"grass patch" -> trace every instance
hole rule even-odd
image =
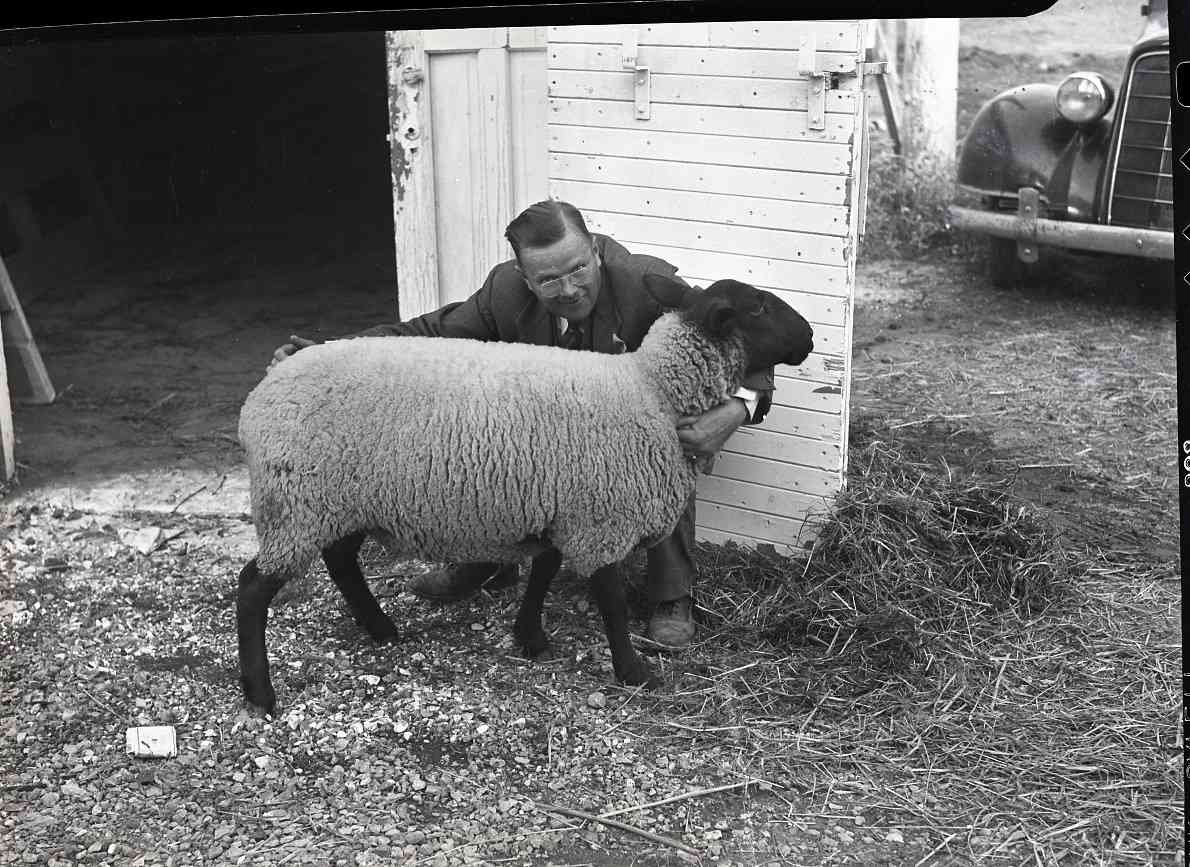
[[[964,238],[946,227],[946,208],[955,201],[954,168],[933,154],[922,154],[911,157],[893,152],[890,143],[878,132],[872,129],[869,159],[865,231],[858,250],[863,257],[916,259],[924,256],[965,250]]]

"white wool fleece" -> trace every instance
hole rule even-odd
[[[448,561],[516,561],[539,550],[541,541],[555,546],[582,576],[624,557],[642,540],[656,541],[670,534],[696,484],[696,469],[683,453],[674,427],[678,415],[699,413],[727,400],[744,375],[744,352],[738,340],[715,341],[673,312],[658,319],[636,352],[613,355],[520,344],[424,337],[362,337],[309,347],[276,366],[246,398],[238,428],[250,471],[252,511],[260,544],[258,565],[262,573],[299,578],[323,548],[357,531],[370,531],[395,552]]]

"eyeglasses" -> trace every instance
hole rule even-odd
[[[567,282],[580,283],[590,274],[593,268],[594,262],[592,259],[581,266],[562,276],[535,284],[538,293],[544,297],[551,298],[561,295]]]
[[[598,264],[597,258],[593,256],[587,262],[564,275],[544,281],[536,282],[530,278],[518,267],[522,274],[539,295],[545,298],[554,298],[562,295],[567,283],[580,283],[585,280],[591,275]]]

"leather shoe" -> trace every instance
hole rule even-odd
[[[471,597],[483,589],[493,591],[516,585],[519,578],[519,567],[515,564],[506,564],[502,566],[476,568],[475,564],[465,564],[435,570],[417,577],[410,582],[408,589],[417,595],[430,600],[445,602],[459,601]]]
[[[649,623],[648,637],[655,642],[672,647],[687,648],[693,639],[695,632],[692,601],[690,596],[685,596],[678,599],[657,604]]]

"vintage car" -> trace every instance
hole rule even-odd
[[[1030,84],[1012,88],[991,99],[977,113],[963,143],[957,165],[957,182],[962,195],[979,202],[978,206],[948,208],[948,220],[953,227],[990,236],[989,265],[996,285],[1016,285],[1036,276],[1043,247],[1059,247],[1164,260],[1168,269],[1174,256],[1169,42],[1167,0],[1153,0],[1140,9],[1146,23],[1128,58],[1118,90],[1108,78],[1094,71],[1073,72],[1058,84]]]

